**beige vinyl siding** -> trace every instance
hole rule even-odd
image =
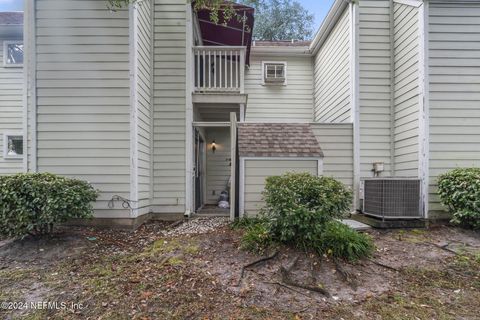
[[[152,123],[152,102],[151,98],[152,84],[152,38],[151,1],[144,1],[137,5],[137,25],[136,23],[137,40],[137,81],[136,95],[137,103],[137,124],[138,173],[138,198],[139,202],[137,207],[144,208],[150,204],[151,188],[151,136],[153,128]],[[148,209],[143,209],[143,212],[148,211]]]
[[[350,31],[351,27],[350,22],[349,11],[347,7],[328,37],[328,38],[314,58],[314,121],[327,123],[339,123],[351,121],[351,92],[350,73],[351,57]]]
[[[90,181],[101,192],[98,201],[94,204],[96,217],[129,217],[129,210],[121,209],[121,203],[116,203],[116,209],[110,210],[107,205],[113,194],[130,198],[130,134],[129,35],[128,11],[120,10],[114,13],[108,10],[103,1],[89,0],[65,0],[61,1],[45,0],[37,0],[36,4],[37,82],[37,159],[38,171],[54,173]]]
[[[186,2],[181,0],[155,0],[154,47],[154,203],[156,212],[183,212],[185,208],[185,124],[186,96],[186,76],[185,72],[186,56]]]
[[[253,216],[257,214],[259,209],[263,206],[262,193],[265,186],[265,179],[270,176],[281,175],[288,172],[307,172],[317,176],[318,168],[318,160],[302,160],[298,159],[286,160],[269,159],[265,160],[252,160],[246,159],[244,171],[245,172],[244,185],[244,211],[246,216]]]
[[[385,175],[389,175],[391,158],[390,154],[391,126],[390,122],[391,106],[390,100],[391,96],[390,51],[390,12],[388,0],[360,0],[359,5],[359,26],[360,100],[360,164],[361,176],[366,177],[372,176],[372,162],[385,162]]]
[[[313,86],[312,57],[271,57],[252,55],[250,61],[250,68],[245,70],[245,93],[248,94],[248,104],[246,112],[246,121],[279,122],[311,122],[313,111]],[[262,61],[276,61],[287,62],[287,85],[262,85]]]
[[[310,125],[314,134],[318,141],[324,155],[323,162],[323,175],[332,177],[339,180],[346,185],[353,188],[353,128],[352,124],[324,124],[316,123]]]
[[[231,156],[230,151],[231,151],[230,147],[231,143],[230,138],[230,128],[206,128],[207,159],[206,182],[206,188],[207,204],[216,204],[221,191],[227,190],[228,192],[227,186],[230,176],[230,160]],[[214,139],[216,143],[216,150],[214,154],[211,149],[211,144]]]
[[[430,212],[430,218],[438,217],[439,211],[443,209],[438,200],[436,183],[438,175],[448,170],[458,167],[480,167],[480,45],[480,6],[479,2],[469,4],[465,2],[454,4],[445,4],[440,1],[431,1],[429,13],[429,51],[430,107],[430,210],[436,213]]]
[[[22,134],[23,130],[23,67],[5,67],[3,63],[4,59],[4,41],[14,41],[23,40],[18,38],[12,39],[0,38],[0,126],[0,175],[19,173],[23,171],[23,159],[4,159],[4,133],[11,133]]]
[[[418,177],[419,140],[419,107],[420,100],[419,75],[419,47],[420,43],[419,30],[419,9],[415,7],[403,4],[394,3],[394,103],[395,108],[394,119],[394,149],[395,175],[399,176]]]

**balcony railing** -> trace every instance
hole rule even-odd
[[[198,46],[194,48],[195,72],[194,87],[196,93],[213,93],[218,92],[223,93],[227,92],[238,93],[244,93],[244,79],[245,63],[246,47],[212,46]]]

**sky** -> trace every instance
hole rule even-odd
[[[314,14],[315,18],[315,30],[317,30],[327,13],[332,4],[333,0],[295,0],[302,4],[309,11]],[[0,0],[0,11],[23,11],[23,0]]]
[[[23,0],[0,0],[0,11],[23,11]]]
[[[333,2],[333,0],[295,0],[301,3],[310,13],[314,14],[315,20],[315,25],[314,27],[315,33],[321,24],[321,23],[327,14]]]

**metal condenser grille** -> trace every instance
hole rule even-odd
[[[364,183],[364,213],[385,218],[421,218],[420,193],[420,179],[366,179]]]

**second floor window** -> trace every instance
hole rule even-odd
[[[4,44],[4,65],[7,66],[13,66],[20,67],[23,65],[24,57],[24,47],[23,42],[19,41],[5,41]]]
[[[278,84],[285,85],[286,83],[286,63],[284,62],[264,62],[263,65],[263,84]]]
[[[21,135],[9,134],[5,134],[4,137],[4,153],[3,157],[6,159],[15,159],[22,158],[23,156],[23,136]]]

